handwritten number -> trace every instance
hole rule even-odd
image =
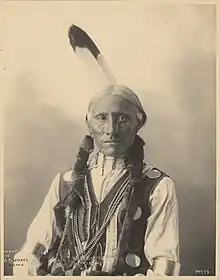
[[[199,276],[197,275],[203,276],[211,274],[210,273],[210,271],[206,269],[198,269],[195,271],[195,275],[196,275]]]

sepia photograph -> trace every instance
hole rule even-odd
[[[6,12],[2,51],[4,55],[4,74],[7,84],[4,105],[3,187],[4,197],[3,213],[4,217],[4,276],[216,276],[216,71],[216,4],[161,4],[153,5],[130,1],[6,1],[3,8]]]

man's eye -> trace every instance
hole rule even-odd
[[[123,121],[121,122],[126,121],[127,121],[128,117],[127,119],[127,116],[123,115],[119,115],[121,116],[118,116],[118,121]]]
[[[102,121],[104,121],[108,118],[104,115],[100,115],[96,117],[96,119]]]

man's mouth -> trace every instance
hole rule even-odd
[[[118,140],[106,140],[108,141],[104,141],[104,143],[113,144],[120,143],[120,141]]]

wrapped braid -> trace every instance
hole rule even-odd
[[[144,147],[145,143],[141,137],[137,135],[134,142],[131,147],[130,147],[126,156],[126,163],[130,168],[130,176],[131,184],[134,185],[139,182],[142,178],[143,163],[144,157]]]
[[[73,171],[71,181],[71,186],[70,190],[61,202],[63,206],[66,206],[71,205],[73,199],[75,186],[79,184],[83,187],[84,184],[85,174],[87,170],[87,163],[90,153],[93,151],[94,147],[94,142],[93,138],[87,135],[86,135],[79,148],[79,150],[77,154],[75,163],[72,168]]]

